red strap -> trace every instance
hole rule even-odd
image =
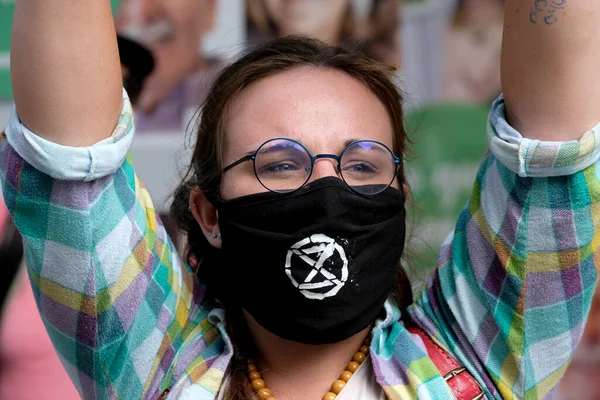
[[[410,333],[418,335],[422,340],[429,356],[432,361],[446,381],[457,399],[458,400],[475,400],[484,399],[483,391],[477,382],[466,369],[459,364],[453,357],[437,344],[424,332],[416,326],[411,326],[407,328]]]

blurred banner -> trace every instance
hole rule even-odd
[[[488,105],[500,92],[500,56],[502,33],[503,10],[504,0],[406,0],[402,12],[402,86],[408,96],[407,103],[411,109],[427,106],[434,103],[459,102]]]
[[[399,0],[324,0],[302,1],[275,0],[112,0],[118,33],[125,43],[121,49],[126,63],[123,74],[138,79],[140,86],[136,104],[140,131],[180,130],[189,121],[190,109],[195,109],[206,93],[206,85],[222,63],[250,46],[287,34],[303,34],[316,37],[329,43],[349,48],[358,47],[374,58],[399,68],[399,78],[407,95],[406,103],[413,109],[435,103],[451,101],[488,104],[500,91],[499,60],[501,40],[503,0],[407,0],[404,4]],[[15,0],[0,0],[0,99],[10,99],[9,52],[11,21]]]
[[[398,15],[400,2],[396,0],[328,0],[306,1],[272,0],[247,0],[247,36],[249,45],[258,44],[279,37],[294,34],[300,34],[317,38],[330,44],[347,48],[359,48],[373,58],[396,67],[400,66],[399,32],[400,28]]]
[[[121,0],[115,12],[124,77],[134,104],[138,132],[170,132],[175,133],[184,131],[192,116],[204,99],[212,79],[225,60],[245,48],[244,9],[243,0]]]
[[[500,59],[503,23],[503,14],[504,0],[459,0],[455,11],[447,29],[446,42],[447,46],[442,95],[441,101],[461,101],[470,103],[489,104],[500,94]]]

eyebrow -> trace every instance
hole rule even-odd
[[[243,156],[250,156],[255,154],[262,145],[264,145],[264,143],[263,143],[260,145],[254,150],[248,152]],[[281,137],[277,139],[290,139],[299,143],[306,147],[306,145],[299,139],[297,139],[289,137]]]
[[[358,141],[359,141],[364,139],[351,138],[344,141],[344,148],[348,147],[351,144]],[[262,143],[259,147],[254,150],[248,152],[244,154],[244,157],[251,156],[255,154],[262,145]],[[306,147],[306,145],[301,141],[303,140],[292,138],[281,138],[284,139],[291,139],[300,143],[304,146]]]
[[[345,142],[345,148],[346,148],[351,144],[354,142],[363,140],[368,141],[370,141],[366,139],[351,139]],[[373,147],[373,149],[380,152],[381,153],[386,153],[388,152],[379,146],[375,146],[377,147]]]

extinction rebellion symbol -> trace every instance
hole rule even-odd
[[[348,278],[348,261],[344,249],[333,239],[323,234],[315,234],[294,244],[287,252],[285,268],[286,273],[293,284],[307,299],[322,300],[336,295],[346,282]]]

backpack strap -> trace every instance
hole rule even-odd
[[[444,378],[454,394],[457,400],[479,400],[484,399],[484,393],[481,387],[469,372],[462,366],[447,352],[436,343],[421,329],[413,325],[406,328],[410,333],[418,335],[424,343],[427,352],[430,358],[441,374]]]

